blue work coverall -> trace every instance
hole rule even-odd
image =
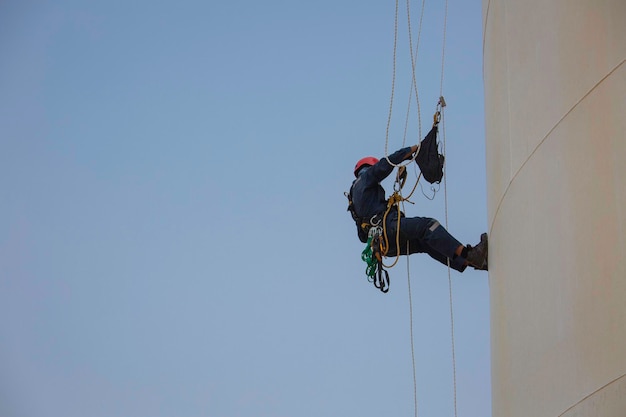
[[[424,217],[406,217],[401,213],[399,240],[400,254],[426,253],[444,265],[448,265],[448,260],[453,269],[463,272],[467,266],[465,258],[455,255],[456,249],[463,244],[456,240],[436,219]],[[360,171],[357,179],[353,182],[350,190],[353,207],[358,217],[368,220],[377,214],[379,219],[382,219],[387,207],[387,202],[384,189],[380,183],[393,172],[394,166],[400,163],[411,151],[410,146],[399,150],[388,156],[390,163],[384,158],[375,164]],[[388,241],[388,249],[387,256],[396,256],[398,252],[396,246],[396,236],[398,221],[398,209],[391,209],[387,216],[386,223]]]

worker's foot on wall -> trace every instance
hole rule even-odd
[[[482,233],[480,242],[475,246],[467,245],[468,250],[467,259],[468,263],[473,267],[478,270],[488,270],[488,238],[487,233]]]

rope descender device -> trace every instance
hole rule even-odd
[[[440,96],[439,100],[436,107],[436,111],[433,117],[433,127],[438,125],[441,120],[441,113],[446,105],[446,104],[445,100],[443,96]]]
[[[393,186],[394,190],[394,192],[399,192],[404,186],[406,182],[407,178],[407,172],[405,164],[398,167],[396,178],[396,179]]]

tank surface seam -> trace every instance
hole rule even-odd
[[[626,59],[624,59],[603,77],[574,104],[557,122],[547,133],[528,156],[511,178],[503,194],[499,201],[492,221],[489,228],[489,232],[491,235],[492,230],[500,211],[501,206],[507,195],[512,185],[529,160],[534,156],[537,151],[545,142],[552,133],[587,97],[600,85],[622,66],[626,63]]]
[[[558,415],[558,417],[562,417],[579,405],[611,385],[617,382],[621,379],[625,377],[626,377],[626,374],[624,374],[620,376],[611,381],[587,395],[574,404]]]

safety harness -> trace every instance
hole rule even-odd
[[[403,201],[402,197],[399,193],[399,189],[403,186],[406,179],[405,175],[399,174],[395,184],[400,187],[387,199],[387,207],[384,213],[380,213],[368,218],[361,217],[357,214],[352,201],[352,187],[348,193],[344,193],[348,200],[348,210],[356,224],[359,238],[366,246],[361,255],[361,259],[367,264],[366,269],[366,273],[369,282],[373,282],[376,288],[380,289],[384,294],[389,291],[390,280],[388,271],[384,269],[383,258],[387,255],[389,244],[386,227],[386,219],[392,208],[397,207],[398,213],[398,219],[403,215],[400,209],[399,202]],[[399,244],[399,226],[398,224],[396,236],[396,248]]]

